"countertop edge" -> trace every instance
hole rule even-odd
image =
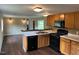
[[[74,41],[79,42],[79,40],[78,40],[71,38],[65,36],[61,36],[59,37],[64,38]]]

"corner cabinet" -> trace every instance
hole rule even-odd
[[[61,38],[60,41],[60,49],[61,53],[68,55],[70,54],[70,40],[69,39]]]
[[[73,29],[74,27],[74,22],[75,16],[74,18],[74,13],[66,13],[65,16],[65,27],[69,29]]]
[[[62,38],[61,36],[60,43],[60,49],[61,53],[65,54],[66,55],[79,55],[79,42],[74,41],[66,38]]]

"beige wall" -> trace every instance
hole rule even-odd
[[[10,23],[8,22],[8,18],[4,18],[4,35],[12,35],[21,34],[22,33],[21,30],[23,30],[27,29],[26,22],[24,25],[21,20],[23,19],[17,18],[16,19],[14,18],[12,23]]]
[[[22,23],[21,19],[22,20],[21,18],[15,18],[13,19],[13,23],[9,23],[8,20],[8,18],[4,18],[4,35],[10,35],[21,34],[22,33],[21,30],[25,30],[26,29],[27,31],[27,25]],[[33,21],[32,23],[33,20],[29,18],[29,22],[30,20],[29,25],[29,30],[33,30]],[[42,18],[34,18],[37,20],[46,20],[46,18],[44,17]]]

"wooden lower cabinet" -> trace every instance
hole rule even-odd
[[[76,55],[79,55],[79,42],[77,45],[77,51]]]
[[[61,53],[68,55],[79,55],[79,42],[74,41],[69,39],[63,38],[61,38],[60,41],[60,49]]]
[[[79,42],[71,41],[71,55],[79,55]]]
[[[49,35],[39,35],[38,38],[38,48],[45,47],[45,46],[49,46]]]
[[[61,38],[60,41],[60,49],[61,53],[68,55],[70,54],[70,40],[63,38]]]

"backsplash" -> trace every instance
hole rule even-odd
[[[69,33],[74,34],[75,34],[79,35],[79,30],[73,29],[68,29]]]

